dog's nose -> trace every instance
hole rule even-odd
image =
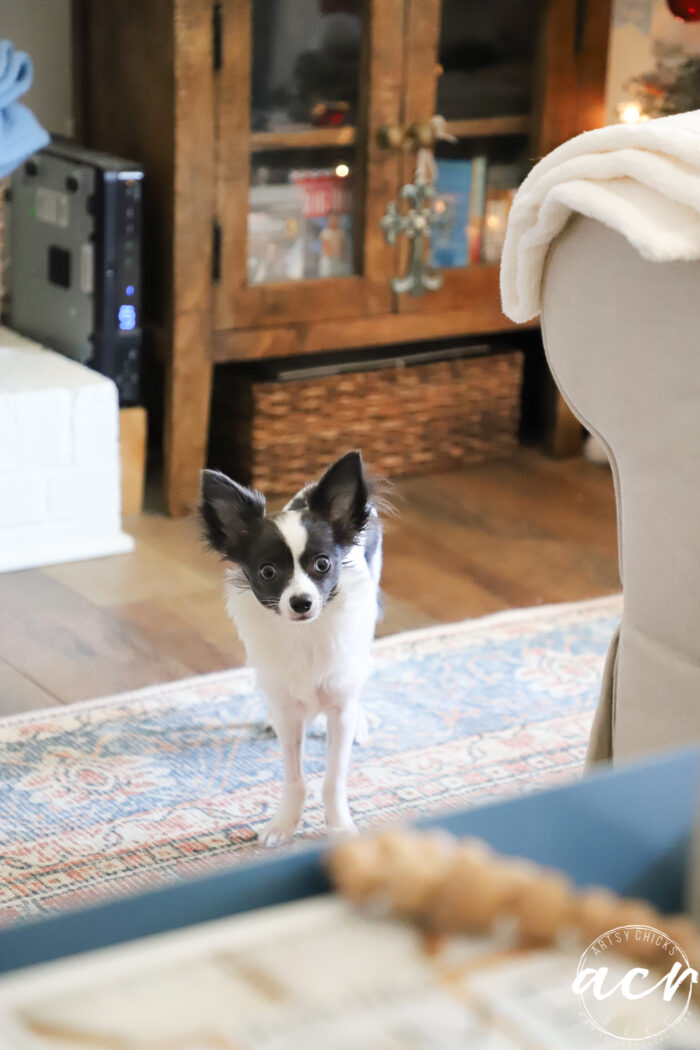
[[[289,600],[290,607],[295,613],[302,614],[306,613],[311,609],[312,603],[312,597],[303,593],[298,595],[293,595]]]

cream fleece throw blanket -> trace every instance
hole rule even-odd
[[[501,293],[504,313],[517,323],[528,321],[539,314],[542,276],[548,247],[574,213],[593,218],[624,235],[645,259],[657,262],[700,259],[700,109],[687,113],[634,125],[617,125],[586,132],[556,148],[534,167],[519,189],[511,209],[501,265]]]

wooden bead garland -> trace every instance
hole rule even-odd
[[[695,968],[700,968],[700,931],[687,916],[662,916],[647,901],[622,899],[608,890],[595,887],[580,893],[562,873],[527,862],[499,856],[479,839],[454,840],[444,832],[406,831],[350,840],[335,848],[329,859],[330,873],[340,893],[357,903],[381,903],[393,914],[414,920],[428,930],[438,932],[487,933],[499,917],[515,919],[519,944],[524,947],[549,946],[565,931],[575,931],[585,945],[617,927],[632,925],[656,927],[680,945]],[[632,939],[619,945],[619,951],[646,966],[668,959],[667,949],[654,938]]]

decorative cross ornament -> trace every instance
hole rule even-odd
[[[410,206],[405,214],[401,214],[395,201],[390,202],[380,222],[387,243],[394,244],[399,234],[405,234],[410,242],[410,249],[408,271],[404,276],[391,278],[391,289],[396,293],[408,292],[415,297],[420,297],[427,291],[435,291],[442,285],[441,274],[429,271],[424,258],[427,239],[432,229],[447,229],[453,222],[446,208],[441,214],[432,204],[436,194],[431,183],[417,176],[415,182],[403,186],[399,194],[400,200],[407,200]]]

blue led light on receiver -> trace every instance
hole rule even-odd
[[[124,304],[119,307],[118,316],[119,329],[122,331],[132,331],[136,326],[136,308],[131,304]]]
[[[128,297],[132,297],[135,293],[135,290],[134,285],[130,284],[126,286],[125,293]]]

